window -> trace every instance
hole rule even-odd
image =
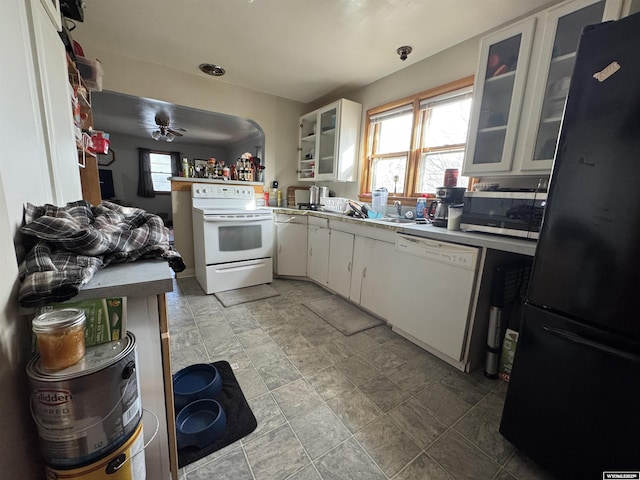
[[[471,105],[472,76],[459,81],[368,111],[367,153],[361,194],[384,186],[395,197],[412,197],[432,193],[443,184],[445,169],[453,168],[462,169]],[[458,176],[458,186],[466,186],[469,178]]]
[[[154,192],[171,192],[171,185],[168,177],[172,177],[172,156],[170,153],[150,152],[150,171]]]
[[[416,189],[417,193],[432,193],[443,184],[443,175],[445,170],[452,168],[462,169],[471,105],[471,88],[456,91],[436,98],[424,100],[420,103],[420,121],[422,134],[419,144],[419,155],[417,185]],[[466,186],[469,178],[458,176],[458,186]]]
[[[370,117],[370,138],[372,143],[371,166],[371,190],[383,187],[397,195],[402,195],[404,191],[404,182],[399,182],[406,177],[407,167],[411,150],[411,136],[413,121],[412,105],[393,109]]]

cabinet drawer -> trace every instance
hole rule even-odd
[[[308,224],[314,226],[321,228],[328,228],[328,219],[316,217],[309,217],[308,220]]]
[[[307,225],[308,221],[308,217],[304,215],[294,215],[278,213],[277,212],[275,221],[278,223],[301,224]]]

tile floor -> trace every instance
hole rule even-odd
[[[180,470],[180,480],[324,480],[351,479],[374,480],[473,479],[522,480],[551,478],[520,453],[497,432],[506,386],[502,381],[485,379],[481,371],[465,375],[402,338],[385,325],[346,337],[306,308],[304,302],[332,294],[312,282],[277,279],[270,285],[281,294],[271,298],[226,308],[212,295],[205,295],[194,278],[174,280],[174,291],[168,295],[173,372],[193,363],[225,360],[237,367],[234,372],[258,421],[258,428],[249,436]]]

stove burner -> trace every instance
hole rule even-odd
[[[298,208],[301,210],[311,210],[316,211],[321,210],[323,205],[322,204],[302,203],[298,203]]]

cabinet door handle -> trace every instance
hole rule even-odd
[[[312,247],[309,251],[309,256],[312,256]]]
[[[363,270],[363,272],[362,277],[365,278],[366,278],[366,266]]]
[[[352,264],[351,262],[348,262],[347,271],[350,272],[351,272]]]

